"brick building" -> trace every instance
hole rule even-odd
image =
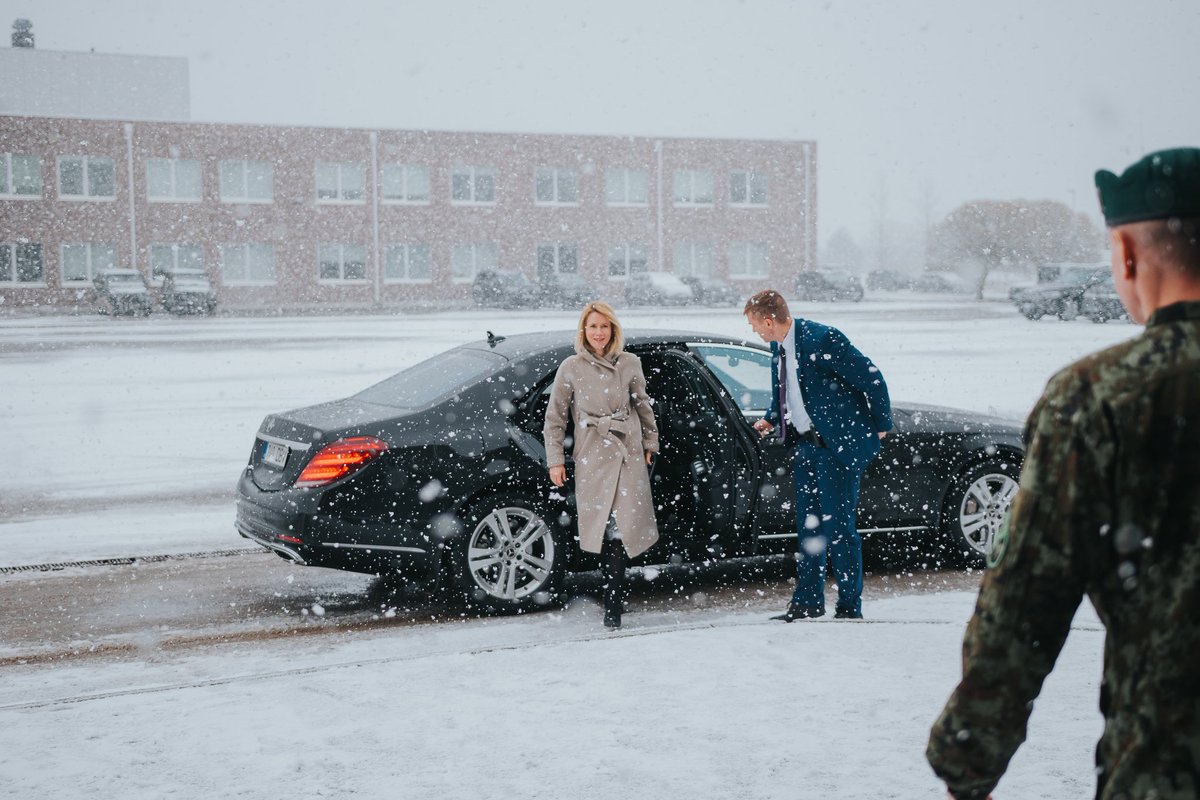
[[[640,270],[719,276],[750,291],[770,284],[789,288],[798,270],[814,266],[816,250],[816,145],[812,142],[405,131],[60,118],[48,116],[0,115],[0,310],[94,308],[91,278],[106,266],[135,267],[154,285],[154,274],[165,265],[200,266],[209,273],[223,308],[304,309],[397,308],[465,304],[475,272],[492,267],[521,270],[532,279],[542,271],[576,271],[604,297],[620,299],[625,276]]]

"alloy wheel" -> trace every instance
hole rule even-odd
[[[989,473],[980,476],[967,486],[958,509],[959,526],[966,543],[980,554],[987,554],[1018,490],[1018,482],[1009,475],[1001,473]]]
[[[467,543],[466,566],[472,583],[492,599],[511,602],[519,601],[545,588],[551,579],[558,554],[551,529],[538,515],[525,508],[511,506],[493,510],[480,520],[470,535]]]

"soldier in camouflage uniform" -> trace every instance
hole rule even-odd
[[[1101,170],[1095,178],[1112,242],[1112,269],[1118,292],[1133,320],[1147,326],[1140,336],[1076,362],[1053,377],[1026,424],[1027,453],[1020,485],[1007,527],[997,538],[963,646],[963,677],[931,731],[926,757],[954,798],[985,798],[993,790],[1024,737],[1032,705],[1063,644],[1079,603],[1086,593],[1107,630],[1100,704],[1106,725],[1096,753],[1099,799],[1170,800],[1200,797],[1200,148],[1151,153],[1120,176]]]

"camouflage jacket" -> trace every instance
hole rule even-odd
[[[963,644],[963,677],[931,731],[927,759],[956,798],[983,798],[994,788],[1026,734],[1027,720],[1045,677],[1051,671],[1083,594],[1088,596],[1107,630],[1100,704],[1106,725],[1097,749],[1098,799],[1200,798],[1200,302],[1182,302],[1157,310],[1141,336],[1078,361],[1053,377],[1026,425],[1027,452],[1018,493],[1006,528],[998,537]]]

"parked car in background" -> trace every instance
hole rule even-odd
[[[504,308],[509,309],[537,306],[539,294],[538,288],[520,271],[498,270],[481,270],[475,277],[472,287],[472,297],[475,304],[479,306]]]
[[[821,268],[800,271],[796,283],[796,298],[802,301],[846,301],[857,302],[862,300],[864,291],[862,283],[857,275],[843,270]]]
[[[1082,298],[1085,291],[1103,280],[1109,270],[1090,267],[1062,272],[1059,280],[1023,287],[1012,287],[1008,296],[1023,316],[1031,320],[1037,320],[1044,316],[1051,315],[1065,321],[1073,320],[1080,314]]]
[[[542,275],[539,279],[537,304],[541,306],[553,306],[563,308],[578,308],[599,297],[598,293],[576,273],[555,272]]]
[[[740,299],[740,292],[735,286],[718,278],[712,277],[684,276],[679,279],[691,288],[693,300],[696,304],[712,306],[723,305],[736,306]]]
[[[866,280],[866,288],[871,290],[892,291],[908,290],[912,288],[914,281],[913,274],[891,270],[877,269],[868,273]]]
[[[145,316],[150,314],[152,309],[149,293],[141,273],[133,269],[112,268],[103,271],[94,276],[93,283],[101,304],[98,310],[103,314]]]
[[[967,294],[975,290],[974,286],[957,273],[927,271],[922,273],[912,281],[910,288],[916,292],[938,293]]]
[[[625,295],[626,303],[630,305],[646,305],[679,306],[691,303],[694,297],[692,289],[674,274],[662,272],[642,272],[629,275],[626,282]]]
[[[188,314],[214,314],[217,304],[217,295],[206,273],[202,269],[181,268],[162,271],[162,284],[159,290],[160,303],[168,313],[179,315]]]
[[[1103,323],[1112,320],[1130,321],[1128,314],[1116,290],[1111,272],[1107,272],[1100,280],[1088,286],[1083,292],[1080,298],[1080,314],[1096,323]]]
[[[347,398],[266,416],[238,482],[236,527],[241,535],[298,564],[401,577],[429,589],[457,586],[471,604],[502,609],[537,608],[557,597],[565,571],[596,569],[597,558],[574,547],[577,534],[572,460],[568,452],[566,488],[547,490],[544,417],[557,367],[574,350],[572,330],[506,337],[493,336],[449,350]],[[651,480],[661,541],[633,563],[643,564],[791,553],[796,543],[794,510],[780,499],[793,496],[792,449],[770,437],[760,438],[751,425],[765,414],[771,395],[771,351],[758,343],[700,333],[628,330],[625,347],[640,358],[659,423],[660,451]],[[1020,424],[962,411],[894,403],[894,429],[862,477],[857,524],[867,541],[927,552],[931,559],[980,563],[1016,494],[1023,451]]]

